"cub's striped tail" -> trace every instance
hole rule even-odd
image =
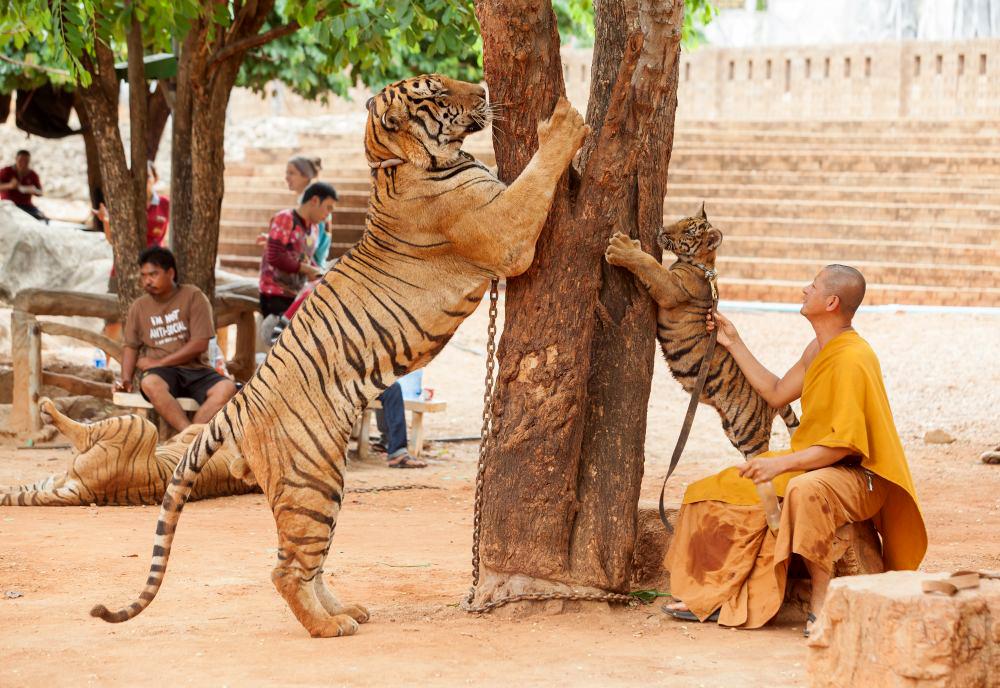
[[[133,618],[149,606],[161,586],[169,557],[172,540],[181,512],[202,469],[211,457],[231,435],[231,427],[225,417],[225,409],[214,417],[187,449],[183,457],[177,466],[165,493],[157,523],[151,564],[146,584],[138,599],[128,606],[113,613],[100,603],[91,609],[90,614],[110,623],[119,623]],[[223,433],[223,425],[229,432]]]
[[[799,425],[799,420],[789,403],[781,408],[778,412],[785,424],[791,437]]]

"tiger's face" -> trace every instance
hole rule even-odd
[[[368,133],[366,141],[370,158],[381,159],[389,152],[406,161],[425,168],[442,166],[457,158],[464,138],[470,134],[484,129],[492,121],[492,113],[485,88],[479,85],[455,80],[441,75],[431,74],[406,79],[389,85],[368,101]],[[370,150],[381,146],[386,151]]]
[[[671,225],[663,227],[658,234],[657,239],[661,247],[672,252],[680,258],[686,258],[698,261],[713,257],[723,238],[722,233],[711,225],[705,212],[703,203],[699,213],[695,216],[684,218]]]

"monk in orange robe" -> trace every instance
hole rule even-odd
[[[726,626],[761,627],[778,612],[784,597],[789,563],[793,554],[802,558],[812,581],[810,624],[821,610],[834,565],[832,548],[835,531],[844,524],[871,519],[881,537],[886,569],[916,569],[925,554],[927,540],[910,473],[892,417],[878,360],[870,345],[852,328],[852,319],[864,296],[866,280],[855,268],[830,264],[803,290],[802,312],[817,334],[794,366],[781,378],[767,370],[746,347],[732,323],[720,314],[709,315],[708,328],[718,328],[718,343],[728,349],[754,388],[775,408],[802,398],[801,424],[792,437],[791,450],[768,452],[689,486],[680,511],[676,531],[666,557],[675,602],[664,609],[680,619],[715,620]],[[780,523],[776,532],[769,530],[754,484],[769,482],[782,499]]]

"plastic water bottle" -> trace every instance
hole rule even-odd
[[[228,372],[224,354],[218,345],[216,337],[209,340],[208,357],[212,366],[221,376],[228,377]]]
[[[94,361],[94,367],[98,369],[103,369],[107,367],[107,361],[105,352],[101,349],[95,349],[93,363]]]
[[[761,483],[756,483],[755,486],[765,512],[766,521],[769,529],[774,534],[778,533],[781,512],[776,493],[772,482],[768,481]]]

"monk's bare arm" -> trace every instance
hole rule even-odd
[[[709,316],[708,327],[709,331],[718,326],[718,343],[727,348],[748,380],[757,392],[774,408],[778,408],[801,397],[806,368],[819,351],[819,344],[815,339],[809,344],[798,361],[780,378],[759,362],[743,341],[735,327],[725,316],[715,312],[714,316]]]
[[[756,482],[766,482],[772,480],[780,474],[793,471],[807,471],[831,466],[852,453],[851,449],[839,447],[835,448],[818,445],[813,445],[803,450],[782,456],[776,457],[755,458],[748,461],[740,468],[740,475]]]

